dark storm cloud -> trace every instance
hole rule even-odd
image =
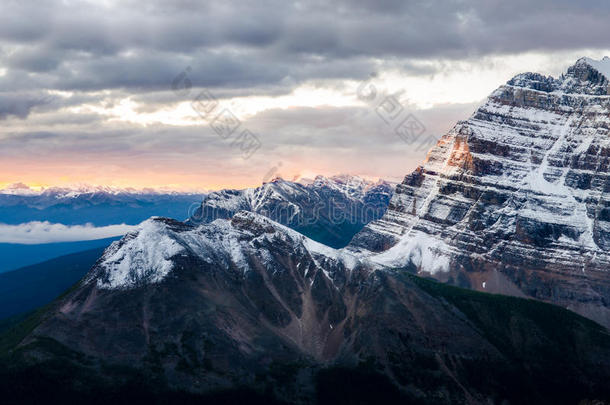
[[[45,93],[32,93],[28,92],[24,93],[6,93],[0,92],[0,119],[4,119],[10,116],[14,116],[23,119],[27,118],[33,108],[41,107],[52,104],[55,99],[55,97]]]
[[[52,49],[39,46],[28,46],[16,52],[8,59],[8,66],[13,69],[27,72],[38,73],[52,71],[57,69],[62,59],[62,53]]]
[[[61,2],[5,2],[0,18],[0,42],[15,49],[3,54],[3,63],[10,71],[0,81],[0,85],[9,86],[16,73],[29,74],[29,83],[38,87],[78,90],[129,88],[144,90],[160,89],[179,71],[189,64],[200,85],[247,89],[254,86],[269,85],[292,79],[294,83],[322,76],[359,79],[371,66],[370,58],[394,59],[455,58],[531,50],[606,47],[609,32],[610,2],[536,1],[372,1],[356,1],[317,2],[260,1],[256,2],[116,2],[117,6],[104,7],[86,3],[68,6]]]

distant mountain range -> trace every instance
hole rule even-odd
[[[142,190],[84,186],[76,188],[52,188],[36,191],[24,185],[14,185],[0,191],[0,223],[11,224],[19,224],[34,221],[45,221],[70,225],[90,223],[96,226],[102,226],[118,224],[137,224],[152,216],[164,216],[181,220],[186,219],[193,213],[188,211],[193,204],[201,203],[204,193],[184,193],[161,191],[146,189]]]

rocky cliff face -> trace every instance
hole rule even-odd
[[[163,218],[152,219],[108,249],[83,282],[28,324],[25,336],[17,338],[8,369],[0,366],[0,394],[8,401],[34,397],[48,401],[86,400],[107,401],[152,398],[158,402],[165,396],[185,392],[196,395],[247,386],[289,403],[481,403],[508,401],[512,403],[555,403],[608,395],[606,383],[610,375],[610,336],[602,327],[565,310],[543,303],[476,293],[415,278],[401,271],[373,270],[378,266],[347,251],[334,251],[256,213],[239,212],[230,219],[194,227]],[[255,403],[250,395],[234,403]],[[0,338],[0,355],[5,341]]]
[[[610,99],[609,95],[610,59],[595,61],[583,57],[559,79],[530,73],[518,75],[495,91],[469,119],[459,123],[430,151],[424,164],[406,178],[397,188],[386,215],[380,220],[369,224],[351,243],[350,249],[371,256],[377,261],[397,267],[409,267],[414,271],[478,290],[532,297],[562,305],[610,327]]]
[[[393,192],[393,185],[385,181],[371,182],[356,176],[341,175],[328,178],[319,176],[312,180],[293,182],[278,178],[257,188],[238,190],[223,190],[211,193],[206,196],[201,206],[187,222],[191,224],[207,223],[219,218],[228,219],[241,210],[256,212],[293,229],[315,240],[335,248],[342,248],[369,222],[381,218],[385,212]]]

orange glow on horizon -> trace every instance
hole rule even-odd
[[[344,174],[353,174],[374,181],[381,178],[392,181],[398,181],[417,166],[418,160],[404,159],[400,150],[392,157],[371,155],[366,159],[350,156],[318,156],[314,159],[307,155],[290,157],[282,156],[271,159],[262,158],[246,162],[235,159],[213,161],[209,159],[163,159],[163,157],[147,158],[101,158],[97,156],[81,156],[78,161],[65,156],[47,157],[26,161],[18,159],[0,161],[0,189],[15,183],[23,183],[36,190],[49,187],[102,186],[123,189],[130,188],[138,190],[149,188],[159,190],[190,192],[196,193],[222,189],[240,189],[258,186],[278,176],[291,182],[301,178],[313,178],[318,175],[329,176]]]
[[[276,177],[295,181],[302,178],[313,178],[319,174],[327,176],[333,176],[341,173],[320,173],[304,170],[302,174],[297,174],[286,176],[279,172],[273,174],[267,179],[260,179],[257,183],[256,178],[249,178],[241,180],[233,178],[222,179],[206,178],[196,182],[190,179],[177,182],[177,176],[171,178],[167,175],[159,176],[161,178],[141,177],[123,177],[107,181],[92,178],[89,181],[80,177],[71,178],[63,176],[58,178],[54,176],[43,181],[37,180],[30,180],[30,176],[26,175],[22,178],[17,177],[11,178],[3,178],[0,182],[0,190],[14,184],[21,183],[36,191],[54,187],[76,187],[80,186],[103,187],[109,187],[123,189],[134,189],[138,190],[147,189],[163,190],[181,192],[200,192],[224,189],[241,189],[260,186],[265,181],[269,181]],[[361,176],[365,178],[375,181],[377,177]],[[162,178],[167,178],[167,182],[161,182]]]
[[[192,193],[225,189],[242,189],[260,186],[264,182],[269,181],[277,177],[294,181],[304,178],[313,178],[318,175],[323,175],[328,177],[343,173],[331,172],[324,173],[305,170],[293,174],[285,175],[280,171],[271,174],[268,178],[246,177],[242,179],[230,178],[218,179],[210,176],[197,180],[190,178],[185,179],[175,174],[164,174],[156,177],[148,176],[123,176],[111,180],[89,177],[89,181],[85,176],[51,176],[47,178],[37,177],[35,181],[30,173],[20,177],[5,177],[0,180],[0,189],[19,183],[24,184],[31,189],[38,191],[54,187],[76,187],[80,186],[103,187],[108,187],[122,189],[133,189],[137,190],[150,189]],[[380,177],[361,175],[365,179],[376,181]]]

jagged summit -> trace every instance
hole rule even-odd
[[[606,80],[610,80],[610,57],[604,56],[601,60],[597,60],[585,57],[580,59],[577,64],[582,61],[600,73],[605,76]]]
[[[587,57],[582,57],[567,69],[566,73],[557,78],[543,75],[539,73],[524,73],[516,75],[515,77],[508,81],[507,85],[535,90],[543,92],[570,95],[582,94],[591,95],[602,96],[610,94],[609,90],[610,82],[610,58],[606,57],[598,61]]]
[[[90,273],[88,280],[96,283],[97,287],[103,289],[123,289],[161,282],[171,274],[179,257],[191,257],[206,263],[222,263],[226,268],[234,270],[238,274],[243,274],[249,271],[256,265],[269,266],[273,249],[265,250],[264,245],[269,247],[276,243],[289,243],[294,251],[306,251],[313,256],[323,256],[325,260],[335,260],[350,268],[354,268],[358,260],[352,253],[335,251],[259,214],[247,211],[239,211],[230,219],[220,219],[195,227],[168,218],[154,217],[140,224],[138,228],[110,246]]]
[[[529,296],[557,303],[586,315],[606,325],[610,325],[610,108],[610,99],[607,95],[608,79],[599,72],[610,62],[606,57],[594,68],[594,63],[586,59],[579,60],[562,78],[556,79],[533,73],[519,75],[493,92],[486,102],[467,120],[459,123],[430,151],[424,164],[397,187],[386,214],[381,220],[371,223],[352,240],[351,249],[394,260],[395,265],[401,265],[446,281],[481,290]]]

